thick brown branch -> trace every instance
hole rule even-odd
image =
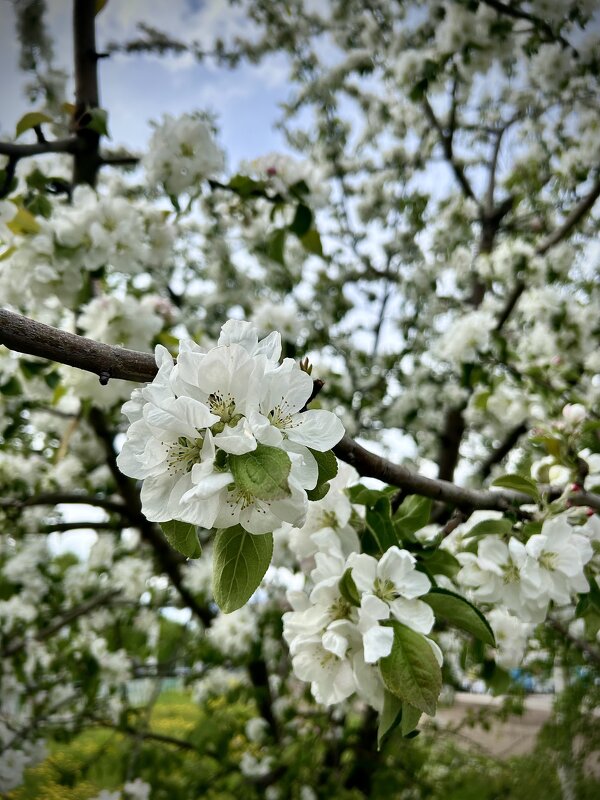
[[[354,466],[361,476],[377,478],[391,485],[401,487],[412,493],[449,503],[459,508],[468,510],[477,509],[487,509],[504,511],[530,501],[526,495],[520,493],[471,490],[440,479],[432,479],[411,471],[405,467],[393,463],[367,450],[345,435],[334,449],[334,453],[342,460]]]
[[[98,54],[96,48],[95,21],[96,13],[96,0],[74,0],[73,5],[74,76],[75,80],[75,110],[74,117],[77,124],[76,134],[79,146],[75,152],[73,172],[73,185],[84,183],[94,186],[100,165],[99,150],[100,134],[86,125],[86,118],[91,110],[99,107],[99,96],[97,72]]]
[[[0,154],[17,159],[29,157],[49,153],[74,153],[78,147],[77,139],[73,137],[66,139],[33,143],[29,144],[22,144],[11,142],[0,142]]]
[[[0,343],[16,351],[55,361],[87,371],[113,378],[143,382],[151,381],[156,373],[156,367],[153,355],[107,345],[45,325],[4,309],[0,309]]]
[[[152,380],[157,371],[153,356],[112,346],[99,344],[79,336],[63,332],[12,313],[0,310],[0,322],[9,321],[9,333],[0,327],[0,342],[18,351],[40,356],[98,374],[118,363],[118,377],[131,381]],[[376,478],[413,493],[432,498],[465,510],[484,509],[505,511],[532,500],[525,495],[517,492],[476,490],[460,487],[448,481],[428,478],[389,461],[367,450],[345,435],[334,451],[340,459],[354,466],[361,476]],[[136,486],[117,469],[112,435],[99,411],[93,410],[90,419],[105,447],[111,472],[130,515],[138,525],[145,525],[144,534],[153,546],[166,560],[162,565],[171,578],[179,572],[179,561],[169,563],[175,554],[153,525],[147,522],[141,513],[141,503]],[[586,505],[600,511],[600,496],[580,492],[568,497],[574,505]],[[36,333],[38,344],[32,349],[29,333],[31,329]],[[561,492],[545,487],[555,497]],[[44,333],[45,338],[42,344],[40,328]],[[96,357],[105,360],[98,365]],[[19,322],[15,327],[14,318]]]

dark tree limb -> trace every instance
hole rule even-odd
[[[533,24],[536,29],[544,34],[546,41],[560,43],[563,47],[571,50],[577,58],[578,54],[572,44],[560,34],[555,32],[551,25],[543,19],[511,4],[507,4],[498,0],[479,0],[484,4],[497,11],[498,14],[508,16],[514,19],[527,21]]]
[[[50,153],[68,153],[72,154],[78,149],[78,140],[74,137],[65,139],[24,144],[12,142],[0,142],[0,155],[4,155],[17,160],[23,158]]]
[[[38,641],[44,641],[55,635],[60,629],[97,608],[109,604],[111,600],[120,593],[121,589],[113,589],[101,593],[92,597],[78,605],[66,611],[52,623],[36,633],[34,638]],[[14,655],[25,647],[27,643],[27,639],[17,639],[7,645],[0,653],[1,657],[8,657]]]
[[[121,379],[136,381],[151,381],[156,374],[157,368],[151,355],[102,344],[74,334],[69,334],[5,310],[0,310],[0,342],[17,351],[39,356],[70,365],[98,374],[115,369]],[[532,501],[528,496],[518,492],[475,490],[462,487],[445,480],[426,478],[369,451],[345,435],[333,450],[340,459],[354,466],[362,476],[376,478],[407,491],[437,500],[465,510],[482,509],[506,511]],[[145,524],[147,539],[162,551],[163,546],[172,557],[174,552],[151,523],[147,522],[141,513],[141,504],[136,485],[117,469],[112,433],[108,430],[102,414],[94,408],[89,419],[105,446],[110,470],[129,513],[140,524]],[[600,511],[600,496],[576,491],[568,499],[574,505],[586,505]],[[560,490],[544,487],[553,497],[560,495]],[[35,340],[35,347],[31,343],[30,332]]]
[[[0,308],[0,343],[19,352],[55,361],[100,375],[106,374],[111,378],[147,382],[152,380],[157,371],[155,361],[152,355],[100,343],[75,334],[71,334]]]
[[[433,128],[437,131],[444,153],[445,159],[451,167],[456,179],[461,187],[465,195],[472,200],[479,206],[479,202],[465,173],[464,166],[456,157],[454,151],[452,133],[446,133],[427,98],[423,98],[423,105],[425,113]]]
[[[97,496],[74,492],[55,492],[53,493],[44,493],[24,499],[16,498],[0,498],[0,508],[12,508],[21,509],[27,507],[46,505],[52,506],[60,504],[81,504],[94,506],[102,508],[111,513],[118,514],[122,516],[129,516],[129,510],[124,504]]]

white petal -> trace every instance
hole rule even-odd
[[[392,649],[394,635],[393,628],[379,625],[373,625],[363,636],[364,658],[367,663],[374,663],[380,659],[389,655]]]
[[[423,601],[412,599],[398,598],[390,603],[392,613],[396,619],[412,629],[420,633],[426,634],[430,632],[433,626],[435,620],[433,611],[429,605]]]
[[[233,427],[226,425],[223,431],[214,436],[214,442],[216,446],[228,453],[239,455],[250,452],[256,449],[257,443],[247,419],[244,417]]]
[[[329,450],[340,441],[344,434],[344,428],[342,423],[335,414],[324,410],[309,410],[303,413],[294,416],[293,427],[286,428],[287,435],[290,440],[303,444],[321,452]]]

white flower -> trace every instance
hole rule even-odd
[[[329,633],[328,638],[318,636],[295,640],[290,647],[290,651],[294,672],[299,679],[311,683],[311,690],[317,702],[327,705],[338,703],[350,696],[356,689],[356,683],[351,663],[345,657],[345,638],[342,631],[336,629],[340,627],[337,623]],[[345,622],[341,619],[338,623]]]
[[[306,372],[302,371],[293,359],[285,359],[279,367],[265,374],[262,383],[259,405],[261,413],[254,413],[250,419],[255,436],[262,443],[273,446],[280,446],[284,438],[322,452],[329,450],[342,438],[344,430],[341,422],[333,413],[323,410],[310,410],[300,413],[310,397],[313,387],[313,380]]]
[[[222,171],[224,164],[223,154],[214,141],[212,133],[206,122],[199,117],[189,114],[183,114],[177,119],[167,114],[156,128],[151,138],[148,149],[143,161],[150,184],[163,183],[167,192],[174,196],[190,189],[193,194],[201,180],[215,175]]]
[[[277,366],[281,350],[280,336],[275,332],[259,341],[257,329],[248,322],[231,320],[223,326],[217,346],[207,351],[190,341],[181,342],[177,365],[163,346],[156,347],[158,374],[150,385],[134,391],[123,409],[131,423],[117,464],[129,476],[143,481],[141,492],[143,513],[152,521],[180,520],[208,528],[241,525],[251,533],[271,532],[285,523],[300,527],[304,523],[308,506],[307,491],[317,486],[318,465],[310,449],[325,451],[343,436],[343,427],[334,415],[326,411],[301,411],[312,390],[312,379],[290,359]],[[260,482],[271,468],[280,471],[274,492]],[[255,452],[251,459],[242,458]]]
[[[500,602],[513,611],[522,619],[540,622],[545,618],[549,596],[526,568],[528,558],[525,546],[514,537],[510,539],[508,545],[496,536],[487,536],[479,542],[477,555],[470,553],[458,553],[457,558],[463,566],[456,578],[459,583],[471,589],[475,598],[481,601],[491,603]]]
[[[574,427],[583,421],[586,416],[586,410],[583,405],[576,403],[574,404],[566,404],[562,411],[562,415],[565,420],[570,426]]]
[[[493,630],[497,645],[496,652],[496,662],[506,668],[517,667],[522,661],[528,638],[532,631],[534,625],[523,622],[503,608],[497,607],[488,612],[487,618]]]
[[[431,584],[427,576],[415,568],[416,560],[408,551],[392,546],[379,561],[366,554],[351,554],[348,559],[348,565],[352,570],[352,576],[360,593],[371,594],[388,604],[392,614],[396,619],[419,633],[429,633],[434,623],[434,615],[430,606],[416,598],[428,592]]]
[[[588,539],[569,525],[564,514],[545,521],[541,533],[530,537],[526,545],[526,550],[530,558],[524,570],[525,575],[553,600],[560,605],[570,604],[572,594],[589,591],[589,585],[583,571],[584,566],[592,557],[593,551]]]

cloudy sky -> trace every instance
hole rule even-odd
[[[189,54],[180,57],[134,56],[116,54],[100,62],[101,105],[109,110],[109,125],[113,144],[143,147],[151,132],[148,120],[160,118],[163,113],[179,114],[185,111],[206,110],[216,113],[221,131],[220,140],[228,154],[230,167],[235,168],[241,158],[252,158],[270,151],[284,148],[283,139],[273,126],[278,114],[278,104],[288,98],[287,71],[282,58],[271,58],[259,67],[245,66],[231,72],[208,62],[199,65]],[[196,40],[209,46],[216,36],[228,36],[248,31],[248,24],[237,7],[231,8],[226,0],[110,0],[97,18],[97,36],[99,51],[112,41],[122,42],[133,36],[140,21],[185,41]],[[25,78],[18,68],[19,50],[15,35],[14,16],[11,0],[0,0],[0,68],[2,76],[0,92],[0,133],[13,136],[15,124],[25,111],[32,110],[23,97]],[[72,60],[71,23],[72,0],[47,0],[49,28],[55,43],[55,63],[70,73]]]

